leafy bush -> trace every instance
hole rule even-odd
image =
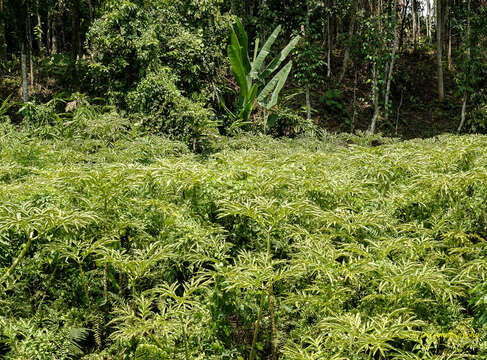
[[[207,95],[211,93],[219,71],[223,65],[223,56],[222,49],[227,37],[227,31],[231,16],[221,14],[221,0],[206,1],[203,7],[200,1],[148,0],[128,1],[110,1],[103,16],[94,23],[88,35],[88,40],[93,61],[83,65],[88,73],[85,84],[93,84],[90,88],[101,96],[108,96],[113,103],[131,111],[137,111],[145,114],[145,122],[149,128],[161,130],[165,133],[192,143],[195,148],[200,139],[213,133],[214,125]],[[192,18],[191,22],[186,21],[188,17]],[[185,89],[185,94],[179,89]]]
[[[246,359],[254,348],[256,358],[272,357],[273,352],[282,359],[481,359],[487,357],[486,328],[479,325],[484,309],[487,239],[487,161],[485,136],[447,136],[404,142],[386,141],[382,138],[334,137],[324,134],[325,141],[309,137],[277,140],[267,136],[252,136],[216,141],[217,151],[204,158],[188,151],[184,144],[157,137],[115,136],[120,122],[109,113],[105,116],[108,131],[97,138],[97,130],[82,138],[91,121],[80,117],[78,129],[70,139],[39,139],[5,124],[0,129],[0,202],[0,356],[10,359],[39,358],[131,359],[137,358],[206,359]],[[73,329],[86,329],[85,336],[74,341],[83,355],[73,353]]]
[[[169,69],[165,68],[156,73],[149,73],[138,85],[134,91],[128,93],[127,98],[128,108],[142,118],[144,127],[150,132],[165,133],[171,137],[184,140],[188,143],[192,143],[195,149],[197,142],[203,142],[206,138],[217,136],[216,123],[214,120],[214,114],[202,104],[191,100],[183,96],[181,92],[175,85],[176,79]]]

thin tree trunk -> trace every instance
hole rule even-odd
[[[436,0],[436,29],[437,65],[438,89],[438,97],[440,101],[444,101],[444,82],[443,77],[442,56],[442,26],[441,22],[442,18],[442,13],[441,8],[442,10],[441,1],[443,0]]]
[[[443,53],[447,53],[447,40],[448,40],[446,35],[448,34],[449,14],[449,4],[448,0],[443,0],[444,2],[442,8],[442,27],[442,33],[443,49]]]
[[[351,122],[351,133],[353,133],[355,128],[355,121],[357,113],[357,104],[356,97],[357,87],[358,73],[356,69],[355,71],[355,75],[354,80],[355,78],[354,84],[353,97],[352,110],[353,110]]]
[[[404,89],[402,89],[401,92],[400,102],[398,107],[396,116],[395,131],[395,136],[398,136],[398,126],[399,122],[400,112],[403,102],[404,93]]]
[[[419,41],[422,37],[421,17],[421,12],[419,11],[417,11],[417,38]]]
[[[331,62],[332,42],[332,38],[330,26],[331,17],[332,16],[328,15],[327,26],[327,35],[328,43],[327,62],[327,77],[331,77]]]
[[[31,89],[34,85],[34,74],[33,53],[33,49],[32,28],[29,4],[27,6],[26,28],[27,39],[28,49],[29,67],[30,79],[30,83]]]
[[[468,1],[467,24],[467,35],[466,33],[467,41],[467,61],[470,61],[471,55],[471,43],[470,34],[471,30],[470,25],[471,0]],[[469,94],[467,90],[465,90],[462,107],[461,116],[461,121],[457,130],[459,132],[461,132],[465,122],[466,112],[467,103]],[[464,74],[465,78],[467,79],[469,74]]]
[[[56,54],[58,53],[59,45],[58,37],[59,35],[57,30],[56,23],[57,18],[55,14],[51,15],[53,16],[51,20],[51,52],[52,54]]]
[[[36,37],[36,39],[38,47],[39,54],[42,53],[42,47],[43,49],[42,42],[42,26],[41,17],[38,9],[36,9],[36,14],[37,22],[36,26],[38,29],[38,33]]]
[[[461,119],[457,132],[461,132],[462,129],[464,125],[466,116],[466,108],[468,99],[468,95],[467,92],[464,96],[462,106],[461,115]]]
[[[24,39],[21,43],[21,64],[22,82],[23,102],[28,102],[29,100],[28,87],[28,83],[27,62],[27,56],[25,47],[25,41]]]
[[[402,11],[401,16],[401,25],[399,41],[399,52],[401,52],[402,47],[403,43],[404,33],[405,28],[405,24],[406,22],[404,20],[407,14],[407,9],[409,2],[409,0],[406,0],[406,3]]]
[[[308,42],[311,42],[310,31],[310,20],[311,12],[308,0],[307,3],[307,9],[305,23],[305,27],[304,31],[305,37]],[[311,119],[311,108],[310,89],[310,83],[309,85],[310,80],[308,78],[306,81],[306,106],[307,120],[310,121]]]
[[[45,44],[46,46],[47,54],[51,54],[51,45],[52,41],[51,36],[51,14],[48,10],[47,17],[47,25],[46,40]]]
[[[88,0],[89,17],[90,24],[92,24],[94,20],[94,10],[92,2],[92,0]]]
[[[80,7],[79,0],[73,0],[72,13],[72,57],[75,62],[81,53],[80,30]]]
[[[376,68],[376,64],[374,62],[373,67],[373,90],[372,88],[373,94],[374,113],[369,130],[370,133],[374,134],[375,132],[377,122],[380,115],[380,111],[378,81],[378,73]]]
[[[356,14],[357,11],[356,6],[357,2],[354,0],[352,1],[351,18],[349,26],[348,37],[347,42],[345,48],[344,58],[342,67],[338,82],[341,83],[346,73],[350,55],[351,42],[353,37],[355,24]]]
[[[308,83],[306,86],[306,108],[307,120],[310,121],[311,121],[311,106],[310,91],[310,87]]]
[[[385,113],[385,121],[387,121],[389,117],[389,101],[390,91],[392,79],[395,60],[396,54],[397,49],[399,40],[397,14],[395,14],[394,34],[394,38],[393,47],[391,53],[391,60],[389,66],[387,77],[385,97],[384,103],[386,112]]]
[[[452,59],[452,36],[451,19],[449,19],[448,34],[448,68],[451,72],[453,68]]]
[[[6,33],[6,28],[5,24],[4,15],[3,0],[0,0],[0,59],[5,59],[7,56],[7,52]]]
[[[411,6],[412,26],[413,45],[414,49],[416,49],[417,31],[417,25],[416,20],[417,22],[416,9],[416,0],[412,0]]]

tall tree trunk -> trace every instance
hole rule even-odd
[[[378,84],[378,73],[375,62],[373,65],[373,98],[374,112],[373,116],[369,130],[369,132],[373,134],[375,133],[376,125],[380,115],[379,93]]]
[[[6,31],[6,29],[4,17],[4,13],[3,0],[0,0],[0,59],[5,59],[7,56]]]
[[[350,55],[351,42],[353,37],[355,24],[356,15],[357,9],[357,5],[356,7],[357,2],[356,0],[352,0],[351,17],[349,27],[347,43],[346,43],[343,63],[341,71],[338,82],[341,83],[346,73]]]
[[[72,9],[72,57],[75,62],[81,53],[80,29],[80,7],[79,0],[73,0]]]
[[[310,87],[308,83],[306,86],[305,92],[306,100],[306,110],[307,120],[310,121],[311,121],[311,104]]]
[[[406,0],[405,5],[400,13],[401,15],[401,24],[399,42],[399,52],[400,52],[402,48],[406,21],[405,20],[407,13],[407,9],[409,2],[409,0]]]
[[[467,35],[466,33],[467,41],[467,61],[471,61],[471,35],[470,18],[471,4],[471,0],[468,0],[467,25]],[[465,122],[466,112],[467,103],[469,94],[467,90],[465,90],[463,100],[461,115],[461,120],[459,126],[457,130],[459,132],[461,132]],[[469,75],[470,74],[464,74],[465,79],[468,79]]]
[[[387,121],[389,117],[389,101],[390,91],[393,74],[395,59],[399,41],[399,34],[397,14],[394,15],[395,20],[394,29],[394,40],[392,49],[391,54],[391,60],[389,66],[387,77],[384,104],[386,112],[385,113],[385,121]]]
[[[426,23],[427,29],[427,37],[430,42],[432,41],[432,23],[431,16],[432,18],[431,0],[426,0],[427,5],[426,9],[427,13],[426,17],[427,25]]]
[[[51,25],[52,27],[51,20],[51,13],[52,12],[48,11],[47,16],[47,25],[46,40],[45,44],[47,52],[47,54],[51,54],[51,46],[52,42],[51,35]]]
[[[30,83],[31,89],[34,85],[34,74],[33,53],[33,45],[32,30],[31,17],[29,3],[28,1],[27,3],[26,29],[27,41],[28,51],[29,67],[30,79]]]
[[[421,11],[417,11],[417,38],[419,41],[422,37],[421,15]]]
[[[353,110],[352,115],[350,132],[353,133],[355,129],[355,122],[357,114],[357,97],[356,95],[357,89],[358,73],[356,69],[355,71],[354,81],[353,98],[352,108]]]
[[[92,0],[88,0],[89,17],[90,24],[92,24],[94,20],[94,10],[92,2]]]
[[[416,9],[416,0],[412,0],[411,6],[412,26],[413,45],[414,49],[416,49],[417,31],[417,25],[416,20],[417,22]]]
[[[307,6],[306,13],[305,26],[304,33],[306,40],[306,41],[311,42],[312,40],[310,34],[310,21],[311,11],[309,3],[309,1],[306,1],[306,8]],[[307,120],[310,121],[311,119],[311,108],[310,87],[310,79],[306,79],[306,106]]]
[[[447,54],[448,62],[448,68],[451,72],[453,68],[452,57],[452,33],[451,18],[449,19],[448,34],[448,50]]]
[[[37,6],[36,13],[37,22],[36,26],[38,30],[38,32],[36,36],[37,46],[38,46],[39,54],[43,53],[42,52],[43,47],[42,42],[42,25],[41,18],[38,7]]]
[[[436,0],[436,29],[437,65],[438,89],[438,97],[440,101],[444,101],[444,81],[443,77],[442,56],[442,29],[443,27],[441,22],[442,20],[442,9],[441,0]]]
[[[22,84],[23,102],[29,102],[28,83],[27,62],[27,56],[25,43],[25,39],[23,39],[21,43],[21,62]]]
[[[327,59],[327,77],[331,77],[331,61],[332,43],[332,38],[330,22],[331,21],[331,17],[332,16],[328,15],[327,24],[327,40],[328,44]]]
[[[59,35],[57,27],[57,15],[55,14],[50,14],[52,15],[51,22],[51,54],[57,54],[60,46]]]
[[[461,119],[457,132],[461,132],[465,122],[466,114],[466,109],[468,98],[468,93],[465,93],[464,96],[462,106],[461,115]]]
[[[447,43],[448,37],[447,39],[449,20],[449,1],[447,0],[441,0],[444,1],[442,5],[442,22],[441,20],[442,28],[442,33],[443,49],[443,53],[447,52]]]

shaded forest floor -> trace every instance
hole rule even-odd
[[[446,97],[444,102],[438,101],[437,86],[436,56],[433,51],[417,50],[412,52],[406,52],[401,55],[397,64],[391,90],[392,110],[388,121],[381,121],[378,125],[378,131],[384,135],[406,139],[432,137],[444,133],[455,132],[458,125],[461,108],[461,103],[454,95],[456,87],[454,70],[450,71],[445,66],[444,73],[444,78]],[[354,75],[350,70],[339,90],[344,93],[341,97],[346,107],[346,119],[338,116],[320,114],[315,121],[321,126],[333,132],[349,132],[353,129],[364,131],[368,129],[372,117],[373,109],[370,103],[370,93],[371,89],[366,77],[368,73],[364,68],[357,76],[357,86],[354,86],[355,80]],[[353,112],[354,87],[355,88],[356,106],[357,110],[355,124],[350,123]]]

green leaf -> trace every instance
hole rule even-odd
[[[293,49],[294,49],[301,38],[300,36],[296,36],[295,38],[291,40],[285,48],[280,52],[278,56],[277,55],[265,70],[264,70],[260,76],[261,79],[265,79],[268,76],[273,72],[278,69],[281,64],[286,58]]]
[[[218,97],[220,104],[222,107],[227,113],[232,120],[235,120],[236,118],[235,114],[230,110],[228,108],[225,103],[223,99],[219,98],[221,97],[219,95]]]
[[[270,52],[270,50],[278,35],[281,30],[281,26],[279,25],[273,32],[269,38],[265,43],[263,47],[259,53],[256,59],[252,64],[251,73],[250,71],[250,76],[253,80],[258,78],[258,74],[263,65],[264,62],[266,58]]]
[[[260,40],[258,37],[255,42],[254,49],[253,61],[254,63],[256,59],[258,54]]]
[[[244,67],[247,74],[251,72],[251,66],[249,57],[248,52],[248,36],[245,30],[244,29],[242,24],[238,18],[236,26],[236,34],[238,38],[240,44],[241,50],[241,56]]]
[[[230,62],[231,63],[232,71],[240,87],[240,95],[243,97],[247,97],[249,89],[249,86],[243,63],[241,57],[241,49],[232,45],[227,46],[227,51]],[[236,34],[232,31],[234,36]]]
[[[278,96],[284,85],[288,77],[292,67],[292,61],[290,61],[280,70],[264,88],[260,93],[257,99],[260,105],[264,107],[269,110],[270,109],[277,104]]]
[[[255,101],[258,91],[258,85],[254,84],[251,89],[246,100],[246,101],[240,114],[242,116],[240,116],[243,121],[248,121],[249,118],[254,106]]]

